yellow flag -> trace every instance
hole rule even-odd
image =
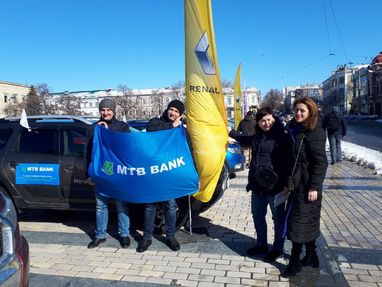
[[[228,139],[227,128],[227,119],[222,90],[217,58],[214,32],[213,27],[211,5],[210,0],[185,0],[185,35],[186,57],[186,95],[187,117],[187,126],[191,139],[195,163],[200,179],[200,190],[193,196],[197,199],[203,202],[208,202],[211,198],[215,189],[224,163]]]
[[[239,64],[236,74],[234,84],[234,120],[235,130],[237,130],[239,124],[242,118],[242,97],[241,88],[240,84],[241,64]]]

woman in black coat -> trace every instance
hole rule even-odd
[[[301,271],[301,266],[309,265],[318,269],[319,263],[316,250],[315,240],[320,234],[320,218],[322,195],[322,187],[328,165],[325,147],[326,139],[325,132],[322,128],[319,119],[318,108],[314,101],[309,98],[299,98],[294,103],[294,118],[290,123],[287,128],[293,143],[291,152],[294,156],[296,160],[296,166],[292,176],[292,186],[287,208],[287,236],[292,242],[291,258],[284,274],[285,277],[294,276]],[[300,255],[304,243],[306,247],[306,255],[301,262]]]
[[[288,162],[282,158],[287,154],[287,147],[288,137],[280,120],[272,115],[272,109],[268,108],[261,108],[256,115],[256,133],[250,136],[240,134],[232,129],[228,135],[241,143],[251,147],[252,156],[251,159],[248,180],[247,191],[252,191],[252,211],[257,237],[257,244],[253,247],[247,250],[247,254],[251,256],[269,253],[263,258],[265,262],[271,262],[283,254],[283,248],[284,244],[283,231],[285,219],[285,203],[275,206],[274,204],[275,194],[282,192],[287,193],[287,181],[289,168],[284,165]],[[278,175],[278,179],[273,187],[268,188],[261,184],[255,176],[257,169],[270,168]],[[268,253],[267,230],[266,215],[269,204],[273,217],[275,234],[272,250]]]

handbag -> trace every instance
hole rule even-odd
[[[287,181],[288,189],[289,191],[293,191],[295,189],[296,185],[294,180],[294,176],[297,164],[297,163],[300,153],[303,141],[303,140],[305,137],[305,135],[302,135],[300,138],[300,144],[298,149],[297,156],[296,156],[292,172],[290,176],[289,176]]]
[[[263,167],[261,166],[256,168],[255,174],[255,178],[258,183],[262,186],[269,191],[273,189],[278,181],[279,177],[270,167]]]

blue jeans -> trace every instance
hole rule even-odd
[[[341,145],[342,135],[338,134],[332,134],[334,135],[329,135],[328,137],[330,148],[331,161],[335,163],[341,161],[342,157]]]
[[[274,225],[274,241],[272,249],[283,252],[284,241],[283,234],[285,215],[285,203],[280,205],[275,208],[274,205],[274,196],[261,194],[253,190],[252,195],[252,213],[254,221],[256,231],[257,235],[257,246],[267,247],[268,244],[267,239],[267,229],[266,216],[268,204],[269,204],[272,213],[272,217]]]
[[[166,233],[166,237],[170,239],[175,237],[176,214],[177,204],[175,199],[163,202],[165,206],[165,219]],[[143,239],[147,240],[151,240],[153,235],[156,212],[158,205],[163,204],[162,203],[154,203],[146,204],[144,212],[144,228]]]
[[[107,234],[106,232],[108,223],[108,203],[110,202],[111,198],[106,197],[96,192],[96,226],[95,237],[98,239],[102,239],[106,238]],[[130,222],[128,213],[127,204],[121,201],[115,200],[116,210],[117,210],[119,235],[122,237],[126,237],[129,236],[129,232]]]

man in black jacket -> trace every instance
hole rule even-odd
[[[180,250],[180,246],[175,237],[176,213],[177,205],[175,199],[172,199],[167,201],[158,203],[150,203],[145,205],[144,220],[144,228],[143,239],[139,242],[136,252],[145,252],[152,243],[152,238],[157,207],[163,204],[165,207],[165,214],[166,234],[168,246],[174,251]],[[169,129],[177,127],[182,124],[181,119],[185,109],[183,103],[178,100],[173,100],[168,105],[167,109],[160,118],[154,118],[150,120],[147,128],[147,132],[151,132],[156,131]]]
[[[107,233],[106,233],[108,221],[108,205],[110,198],[103,196],[97,188],[95,188],[96,206],[96,223],[95,238],[88,244],[88,248],[94,248],[105,242],[106,240]],[[110,130],[118,132],[130,132],[128,124],[124,122],[120,121],[115,118],[116,103],[112,99],[104,98],[99,104],[100,119],[96,124],[100,126],[103,125]],[[128,248],[130,244],[129,232],[130,222],[126,203],[118,200],[114,200],[117,209],[119,233],[120,237],[120,243],[122,248]],[[88,180],[89,184],[94,185],[89,176]],[[91,147],[87,153],[91,156]],[[92,141],[88,144],[92,147]]]
[[[256,124],[256,120],[255,122],[253,111],[248,111],[243,119],[239,123],[237,131],[241,133],[242,135],[246,136],[250,136],[254,134],[255,134],[256,130],[255,131]],[[249,167],[251,160],[251,147],[249,146],[242,145],[243,148],[246,161],[246,165],[249,169]]]
[[[327,134],[329,142],[331,158],[331,165],[334,165],[336,163],[341,162],[342,158],[341,141],[344,136],[346,136],[347,128],[345,121],[341,115],[339,114],[338,107],[334,106],[329,114],[326,115],[322,123],[322,127],[327,130]]]

